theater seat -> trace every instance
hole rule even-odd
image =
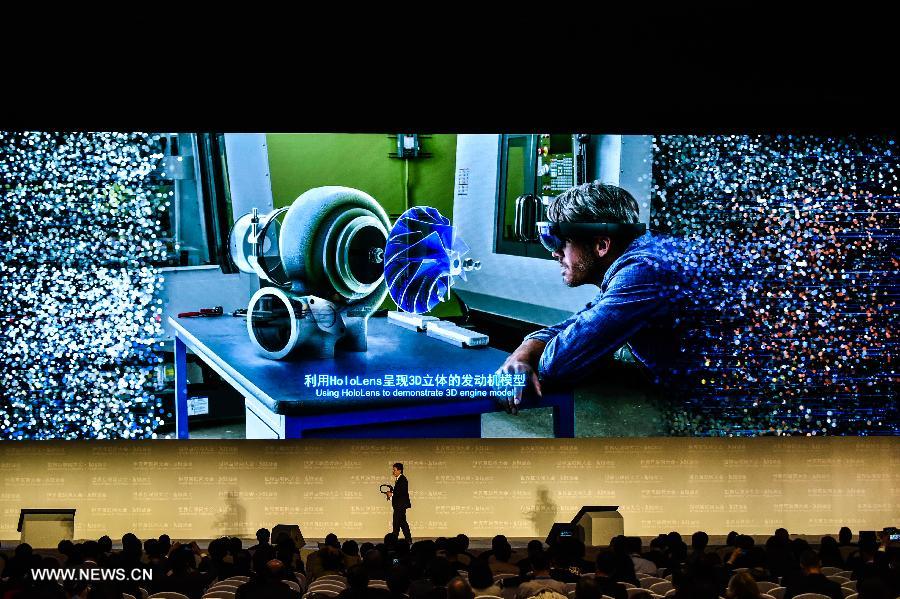
[[[830,599],[829,596],[821,594],[813,593],[803,593],[805,594],[796,595],[793,599]]]
[[[776,587],[767,591],[767,594],[777,599],[784,599],[784,595],[786,591],[786,587]]]
[[[673,589],[674,587],[671,582],[664,580],[652,585],[649,589],[651,593],[664,596],[667,592]]]
[[[639,578],[640,586],[645,589],[650,589],[654,585],[661,582],[668,582],[663,579],[655,577],[648,576],[643,578]]]
[[[180,593],[174,592],[167,592],[161,592],[150,595],[148,599],[189,599],[187,596]]]

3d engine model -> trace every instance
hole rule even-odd
[[[367,351],[367,320],[389,293],[403,312],[421,315],[447,299],[454,280],[480,268],[480,262],[463,257],[469,250],[463,241],[456,238],[450,222],[432,207],[409,208],[392,227],[387,214],[374,198],[359,190],[337,186],[314,188],[298,197],[291,206],[260,215],[255,209],[237,220],[229,236],[231,258],[240,271],[254,273],[271,284],[254,293],[247,308],[247,330],[252,343],[265,356],[272,359],[333,357],[335,350]]]
[[[247,308],[247,330],[253,344],[262,354],[271,359],[332,357],[336,348],[351,351],[366,351],[367,320],[388,295],[384,279],[384,250],[391,224],[387,214],[374,198],[359,190],[337,186],[313,188],[299,196],[289,208],[283,208],[261,216],[254,211],[238,219],[230,235],[231,257],[240,270],[255,274],[274,285],[262,288],[253,295]]]

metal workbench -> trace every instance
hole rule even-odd
[[[189,348],[244,396],[247,416],[247,438],[296,438],[319,437],[348,438],[481,437],[481,414],[501,410],[487,386],[456,386],[458,392],[466,391],[476,397],[449,396],[446,391],[440,396],[419,397],[401,395],[442,388],[433,383],[440,377],[493,374],[508,355],[490,347],[462,348],[389,323],[383,316],[369,319],[368,352],[337,352],[333,359],[290,361],[272,361],[258,354],[249,341],[245,319],[223,316],[210,318],[168,318],[175,332],[176,436],[180,439],[189,439],[186,353]],[[545,390],[542,400],[524,404],[522,408],[552,407],[554,436],[574,437],[574,402],[572,389]],[[349,384],[348,378],[385,380],[388,375],[394,375],[396,383],[401,375],[422,377],[405,386]],[[341,377],[345,382],[339,385],[317,384],[324,377]],[[360,395],[342,395],[342,389],[356,389]],[[376,397],[364,395],[375,391],[385,395]],[[333,395],[324,395],[322,390],[330,390]]]

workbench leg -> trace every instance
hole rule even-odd
[[[174,340],[175,360],[175,403],[176,439],[189,439],[188,425],[187,392],[187,368],[186,359],[187,349],[183,341],[176,335]]]
[[[553,405],[553,426],[555,438],[575,438],[575,422],[574,395],[568,394],[559,398]]]

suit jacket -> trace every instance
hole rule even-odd
[[[393,509],[409,509],[411,506],[408,488],[408,481],[405,476],[402,474],[397,478],[391,500]]]
[[[811,574],[804,575],[788,583],[787,588],[784,594],[784,599],[790,599],[798,595],[808,593],[816,593],[829,596],[832,599],[842,599],[842,595],[841,586],[836,582],[829,580],[823,574]]]

